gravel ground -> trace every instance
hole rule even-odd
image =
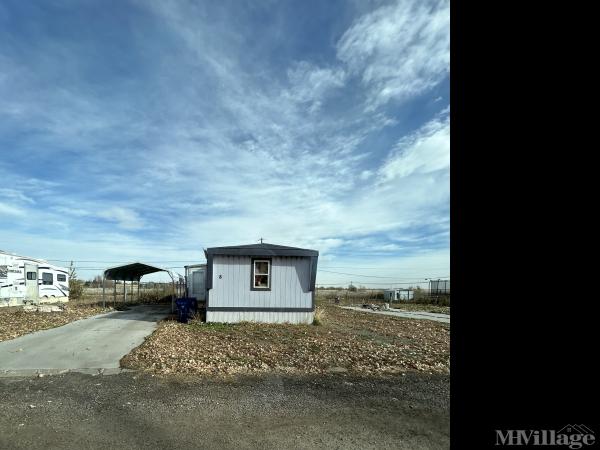
[[[410,303],[406,303],[402,302],[396,303],[392,302],[389,307],[406,311],[421,311],[433,313],[437,313],[446,314],[450,315],[450,306],[443,306],[431,304]]]
[[[410,371],[449,374],[449,324],[423,320],[407,319],[344,309],[334,306],[324,306],[323,325],[258,324],[254,323],[226,324],[208,324],[198,321],[185,324],[165,320],[144,343],[121,360],[122,367],[146,370],[156,373],[221,374],[242,374],[269,373],[302,375],[335,372],[346,372],[356,375],[398,375]]]
[[[20,307],[4,308],[0,309],[0,341],[8,340],[37,331],[61,326],[74,321],[105,312],[109,311],[113,308],[108,308],[104,309],[96,306],[79,306],[65,305],[63,311],[57,312],[41,312],[25,311]]]
[[[167,377],[132,372],[109,376],[93,376],[73,373],[39,378],[0,378],[0,449],[143,449],[251,448],[432,449],[449,448],[449,375],[412,373],[388,379],[357,378],[344,375],[326,375],[307,377],[284,377],[272,375],[257,377],[239,377],[219,380],[179,375]]]

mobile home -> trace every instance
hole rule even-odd
[[[205,250],[207,262],[206,269],[206,321],[232,323],[244,321],[272,323],[312,323],[315,309],[315,285],[317,269],[318,251],[300,248],[261,243],[249,245],[209,248]]]
[[[4,251],[0,251],[0,306],[15,306],[30,303],[34,304],[43,303],[67,302],[69,295],[69,284],[68,269],[51,264],[44,260],[12,254]]]

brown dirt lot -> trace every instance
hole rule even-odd
[[[208,324],[198,321],[182,324],[172,321],[163,321],[153,335],[121,361],[123,367],[148,370],[155,373],[226,374],[275,373],[284,374],[313,374],[337,372],[359,375],[397,375],[407,372],[415,372],[449,374],[449,325],[431,321],[398,318],[344,310],[334,306],[324,305],[325,317],[322,326],[241,323],[237,324]]]
[[[10,340],[23,335],[37,331],[61,326],[71,322],[104,312],[111,310],[110,308],[105,309],[95,306],[80,306],[66,305],[64,310],[60,312],[28,312],[19,307],[4,308],[0,309],[0,341]]]
[[[295,377],[271,375],[233,377],[229,380],[189,375],[156,376],[152,374],[126,373],[109,376],[71,373],[40,378],[0,378],[0,449],[196,449],[203,448],[234,449],[315,449],[327,448],[344,450],[385,449],[447,449],[449,445],[449,375],[413,373],[391,379],[354,378],[345,373]]]

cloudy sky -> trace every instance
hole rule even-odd
[[[321,251],[318,284],[396,284],[449,275],[449,1],[284,1],[123,1],[1,1],[0,5],[0,250],[55,260],[75,260],[84,279],[115,263],[141,260],[179,269],[187,262],[204,262],[203,247],[255,243],[261,237],[270,243],[311,248]]]

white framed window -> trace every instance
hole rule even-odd
[[[57,281],[62,282],[66,282],[66,275],[62,274],[57,274]]]
[[[271,286],[271,259],[252,259],[252,275],[251,286],[252,290],[270,290]]]

